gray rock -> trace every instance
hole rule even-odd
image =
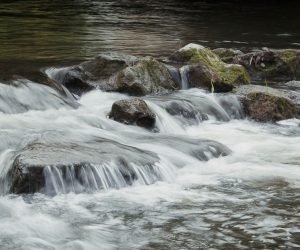
[[[167,67],[152,57],[145,57],[140,60],[135,64],[126,68],[120,72],[112,80],[111,78],[110,84],[115,91],[126,93],[131,95],[140,96],[151,94],[165,93],[169,91],[177,89],[177,86],[173,80],[171,75]]]
[[[126,124],[135,125],[143,127],[150,129],[154,127],[155,123],[155,115],[149,108],[146,103],[146,102],[141,99],[133,98],[135,99],[131,99],[121,100],[116,102],[112,105],[112,109],[109,115],[110,118],[116,121]]]
[[[36,142],[28,145],[17,153],[5,179],[9,185],[9,192],[19,194],[41,192],[52,195],[57,193],[80,192],[87,192],[107,188],[121,188],[131,184],[137,180],[147,185],[163,179],[163,174],[157,165],[160,160],[156,153],[130,146],[106,139],[98,137],[91,141],[80,142],[65,140],[63,136],[61,142],[48,141],[48,144]],[[142,137],[136,134],[132,134],[131,142],[139,144],[144,142],[159,146],[171,146],[175,149],[203,161],[216,157],[226,156],[232,152],[225,145],[211,140],[201,140],[183,137],[177,137],[158,135],[151,136],[146,134]],[[175,162],[179,167],[181,163]]]
[[[141,96],[149,94],[166,92],[177,88],[167,67],[162,63],[151,57],[140,58],[122,55],[111,54],[109,55],[101,55],[89,61],[83,63],[77,66],[70,67],[59,70],[54,76],[54,79],[65,86],[74,93],[79,94],[90,90],[94,88],[98,88],[105,91],[115,91],[137,96]]]
[[[82,95],[81,94],[91,90],[95,88],[94,87],[91,83],[89,83],[90,76],[91,77],[88,73],[84,71],[82,67],[80,65],[78,66],[74,66],[63,68],[59,70],[54,74],[53,79],[64,86],[71,92],[78,95]]]
[[[56,81],[62,84],[68,88],[72,92],[76,94],[81,94],[97,87],[101,89],[110,91],[115,90],[107,84],[110,78],[123,69],[132,64],[138,60],[136,57],[119,54],[110,53],[112,54],[103,54],[99,55],[93,59],[71,67],[62,68],[55,73],[53,77]]]
[[[153,181],[158,180],[157,174],[152,168],[155,163],[160,159],[153,153],[107,140],[103,139],[96,142],[88,143],[82,145],[74,144],[50,144],[48,145],[37,143],[28,146],[21,151],[17,156],[10,170],[8,175],[11,181],[10,193],[19,193],[47,192],[55,190],[49,190],[49,185],[53,187],[57,185],[66,192],[73,191],[81,191],[85,188],[100,189],[104,186],[115,188],[126,185],[131,185],[138,177],[132,164],[134,164],[142,169],[152,172]],[[99,175],[96,174],[98,168],[102,171],[106,170],[106,176],[101,180]],[[111,175],[115,172],[115,178]],[[97,177],[99,180],[92,180]],[[49,171],[53,174],[49,176]]]

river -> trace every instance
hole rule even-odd
[[[115,122],[107,117],[114,101],[129,97],[118,93],[108,93],[97,90],[90,91],[76,100],[71,95],[63,96],[47,86],[37,84],[25,79],[13,82],[17,87],[3,83],[15,74],[29,75],[36,71],[54,66],[67,65],[90,58],[101,52],[111,51],[142,55],[165,56],[187,42],[195,42],[212,47],[252,48],[266,46],[275,48],[300,47],[300,19],[295,18],[299,9],[293,1],[287,4],[277,0],[275,5],[258,3],[242,4],[238,1],[228,1],[222,4],[216,4],[211,1],[166,1],[163,6],[159,1],[133,1],[52,1],[1,1],[0,6],[0,63],[1,67],[0,102],[0,249],[177,249],[300,249],[300,154],[300,120],[292,119],[274,123],[259,123],[245,119],[238,99],[230,94],[213,94],[200,89],[184,89],[164,97],[146,96],[145,100],[157,117],[155,132]],[[50,169],[47,176],[48,186],[40,193],[21,195],[8,194],[6,188],[9,184],[3,178],[20,150],[33,142],[49,145],[69,145],[94,148],[112,157],[125,156],[130,164],[144,150],[158,156],[159,162],[150,170],[134,166],[138,177],[129,187],[115,169],[113,163],[93,168],[84,186],[79,188],[69,185],[56,170]],[[180,105],[196,112],[205,110],[210,115],[204,121],[197,115],[191,118],[170,115],[166,110],[166,103],[175,99],[180,101]],[[228,152],[222,158],[214,154],[216,150],[208,140],[220,143],[215,145]],[[100,140],[111,143],[112,147],[98,147]],[[195,145],[204,151],[200,156],[196,153]],[[120,150],[118,144],[127,146],[125,151]]]

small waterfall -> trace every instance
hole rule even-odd
[[[59,83],[62,83],[68,70],[72,69],[72,67],[66,67],[60,68],[50,67],[45,70],[46,75],[51,79],[52,79]]]
[[[225,95],[221,95],[215,96],[216,101],[218,102],[220,106],[224,109],[231,119],[242,119],[244,118],[244,114],[242,106],[237,96],[231,94],[227,94]]]
[[[184,66],[179,69],[181,80],[181,89],[188,89],[189,87],[188,75],[187,74],[189,67],[187,64],[186,66]]]
[[[29,110],[44,110],[48,109],[53,108],[57,109],[63,107],[70,107],[74,108],[78,107],[78,103],[69,95],[64,96],[48,86],[40,84],[37,84],[28,80],[18,80],[9,85],[0,83],[0,112],[12,114],[25,112]]]
[[[98,190],[119,189],[133,184],[148,185],[158,181],[170,181],[174,179],[175,170],[173,165],[164,160],[153,165],[149,165],[139,166],[132,163],[128,168],[122,167],[113,163],[99,165],[93,164],[78,166],[69,166],[65,167],[51,166],[44,167],[45,187],[41,191],[49,195],[63,194],[73,192],[75,193],[90,192]]]
[[[184,129],[181,125],[180,121],[170,114],[163,108],[156,104],[152,102],[147,101],[147,104],[156,115],[156,125],[160,132],[165,133],[184,133]]]
[[[222,121],[228,121],[231,119],[239,119],[243,117],[241,106],[236,96],[230,96],[206,93],[204,91],[197,89],[180,90],[179,92],[167,96],[159,97],[147,97],[147,103],[157,116],[157,127],[163,131],[173,132],[175,133],[184,130],[183,126],[186,126],[198,124],[208,119]]]
[[[166,66],[173,80],[176,84],[177,86],[181,88],[181,78],[180,73],[176,67],[169,65],[166,64],[165,66]]]
[[[189,67],[188,65],[181,67],[179,70],[175,67],[168,65],[166,65],[171,76],[173,80],[176,84],[178,86],[182,89],[188,89],[189,87],[188,77],[187,74]]]
[[[8,173],[13,163],[14,159],[15,152],[13,150],[9,149],[7,150],[6,150],[0,154],[0,195],[7,194],[9,191],[10,184],[10,180],[7,176]]]

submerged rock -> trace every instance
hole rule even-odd
[[[293,90],[298,90],[299,92],[300,88],[300,81],[290,81],[286,83],[283,85]]]
[[[112,109],[109,115],[110,118],[116,121],[126,124],[135,125],[143,127],[150,129],[154,127],[155,123],[155,115],[149,108],[145,101],[141,99],[136,98],[134,99],[130,99],[122,100],[118,101],[113,104]]]
[[[243,55],[239,55],[235,57],[234,62],[243,65],[247,69],[251,76],[252,80],[263,81],[287,81],[297,79],[300,77],[300,50],[291,49],[277,50],[267,50],[266,50],[249,53]]]
[[[94,87],[89,81],[90,75],[86,72],[83,69],[80,65],[78,66],[67,67],[56,71],[52,76],[54,80],[66,87],[69,91],[75,94],[79,95],[88,91],[92,90]]]
[[[174,116],[180,116],[185,119],[190,120],[192,119],[193,120],[201,121],[208,120],[208,115],[201,112],[194,107],[190,102],[183,100],[172,100],[164,103],[164,107],[168,113]]]
[[[154,134],[149,137],[143,137],[141,143],[145,143],[153,145],[155,149],[157,145],[158,150],[161,150],[161,147],[167,146],[180,152],[184,153],[197,159],[201,161],[207,161],[213,158],[223,157],[231,154],[231,150],[226,146],[216,141],[210,140],[200,139],[196,139],[185,136],[177,136],[158,134]],[[176,159],[173,163],[179,167],[183,167]]]
[[[95,143],[81,145],[75,144],[70,144],[66,145],[62,144],[47,145],[38,143],[28,146],[18,154],[8,175],[11,181],[10,193],[30,193],[42,191],[47,193],[70,192],[78,192],[91,189],[115,188],[119,188],[127,185],[131,185],[133,181],[140,177],[135,168],[137,166],[140,171],[149,171],[149,176],[145,181],[147,185],[159,179],[158,175],[153,168],[154,164],[158,162],[159,158],[153,153],[107,140],[99,140]]]
[[[235,93],[239,94],[242,98],[242,102],[244,109],[245,114],[250,118],[260,122],[275,122],[281,120],[300,117],[300,95],[295,92],[291,91],[278,90],[268,87],[258,86],[253,85],[249,86],[243,86],[235,89]]]
[[[189,66],[186,72],[188,80],[190,87],[195,87],[206,88],[213,91],[218,92],[227,92],[232,90],[234,86],[245,84],[249,84],[250,82],[249,76],[246,70],[241,65],[235,64],[227,64],[222,61],[219,56],[214,53],[209,49],[197,44],[189,44],[173,54],[170,59],[179,63],[188,64]]]

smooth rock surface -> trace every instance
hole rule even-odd
[[[39,143],[30,145],[23,149],[17,156],[9,173],[11,180],[11,185],[10,192],[15,193],[30,193],[42,191],[42,188],[46,188],[47,184],[47,171],[53,170],[57,180],[60,179],[57,173],[60,173],[61,181],[59,185],[64,186],[77,184],[82,185],[86,184],[86,179],[83,175],[85,170],[89,170],[95,166],[112,168],[116,166],[114,170],[119,174],[119,178],[126,184],[130,185],[137,177],[133,167],[133,164],[142,168],[150,168],[160,159],[153,153],[107,140],[103,139],[96,142],[84,144],[86,145],[70,144],[59,144],[47,145]],[[116,187],[117,183],[110,183],[111,187]],[[49,182],[53,181],[49,175]],[[100,180],[99,185],[102,184]]]

